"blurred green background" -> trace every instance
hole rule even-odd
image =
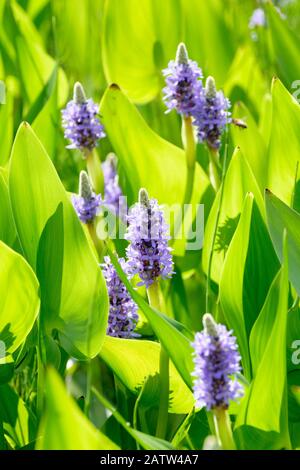
[[[108,83],[116,82],[130,99],[136,104],[151,127],[163,137],[180,146],[180,121],[174,112],[165,116],[161,98],[163,82],[161,71],[174,56],[179,42],[185,41],[191,58],[198,61],[205,75],[212,74],[216,79],[218,87],[222,87],[233,102],[242,101],[250,111],[254,119],[258,122],[266,102],[272,76],[276,74],[290,91],[294,82],[300,78],[300,42],[299,37],[300,5],[298,1],[259,2],[250,0],[125,0],[0,0],[0,79],[4,81],[7,89],[7,104],[0,107],[0,165],[6,165],[14,134],[21,120],[25,119],[32,125],[47,149],[68,189],[74,190],[77,184],[77,174],[82,164],[79,155],[66,152],[61,132],[60,111],[70,97],[73,84],[77,79],[83,83],[89,96],[99,101]],[[264,7],[267,14],[267,26],[250,31],[248,26],[253,10],[258,7]],[[111,146],[107,139],[101,142],[102,159]],[[274,4],[281,9],[279,14]]]

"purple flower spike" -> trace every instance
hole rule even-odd
[[[232,335],[232,331],[228,331],[224,325],[220,324],[216,324],[213,318],[210,314],[204,314],[203,319],[204,331],[196,333],[194,342],[191,344],[194,348],[194,361],[195,367],[193,375],[195,377],[194,384],[194,395],[197,407],[205,407],[209,410],[216,408],[227,409],[229,405],[230,400],[236,401],[243,396],[243,387],[237,380],[236,375],[241,371],[240,362],[241,358],[238,352],[238,348],[236,338]]]
[[[101,266],[106,281],[109,297],[110,305],[107,331],[107,335],[115,337],[124,338],[138,337],[139,335],[134,332],[138,319],[137,310],[138,310],[137,306],[130,296],[126,288],[118,276],[114,267],[111,262],[109,257],[105,257],[104,262]],[[127,272],[127,266],[125,261],[123,258],[119,258],[119,262],[124,272]]]
[[[64,130],[64,135],[71,143],[66,147],[72,149],[79,149],[83,152],[90,151],[97,146],[97,141],[105,136],[104,129],[97,115],[98,115],[99,109],[92,99],[87,99],[81,84],[77,82],[74,87],[74,93],[73,100],[70,101],[62,112],[62,123]]]
[[[132,276],[138,274],[141,280],[140,285],[144,285],[148,288],[152,284],[159,278],[165,279],[171,277],[173,273],[173,266],[171,250],[168,246],[168,241],[170,238],[168,234],[168,227],[165,222],[162,210],[155,199],[150,200],[145,189],[141,189],[139,195],[139,202],[134,205],[129,212],[127,233],[125,237],[130,243],[126,250],[128,259],[128,273]]]
[[[206,81],[205,92],[205,97],[204,101],[199,101],[195,115],[195,119],[194,123],[197,127],[197,135],[200,142],[206,142],[208,146],[214,149],[219,149],[221,142],[221,136],[227,124],[231,121],[229,109],[230,107],[230,102],[221,91],[217,91],[213,77],[208,77]]]
[[[249,21],[249,28],[252,29],[253,29],[257,27],[262,27],[266,26],[266,18],[264,10],[262,8],[258,8],[254,10],[251,17]]]
[[[81,222],[86,223],[91,223],[99,212],[99,209],[102,202],[101,195],[96,195],[92,190],[91,184],[88,176],[86,172],[82,171],[80,174],[79,189],[79,195],[73,195],[72,198],[73,205],[76,211]]]
[[[119,215],[119,214],[124,216],[126,213],[126,203],[121,189],[119,185],[119,180],[117,172],[117,159],[116,154],[110,153],[102,164],[102,168],[104,177],[105,188],[104,189],[104,203],[114,212]]]
[[[202,93],[202,72],[197,63],[189,59],[185,45],[182,42],[178,47],[175,61],[170,61],[167,68],[163,70],[163,74],[166,78],[166,86],[163,90],[165,95],[164,100],[168,109],[168,112],[174,109],[180,114],[187,116],[193,115],[197,103]]]

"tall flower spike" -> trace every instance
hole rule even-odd
[[[130,296],[126,288],[118,276],[114,267],[111,262],[109,257],[104,257],[104,262],[102,265],[102,271],[106,281],[109,297],[109,303],[110,301],[108,324],[107,331],[107,335],[116,337],[125,338],[140,336],[134,332],[138,319],[137,310],[138,310],[137,306]],[[127,272],[127,266],[125,261],[123,258],[119,258],[119,262],[124,272]]]
[[[87,99],[82,85],[77,81],[74,86],[73,100],[70,101],[62,112],[62,123],[64,130],[64,137],[71,142],[67,147],[71,149],[80,149],[83,153],[91,151],[95,146],[96,148],[99,139],[105,137],[104,129],[98,117],[99,108],[92,99]]]
[[[229,100],[224,95],[222,91],[217,91],[214,78],[209,76],[206,80],[205,91],[205,97],[204,101],[199,101],[195,113],[195,119],[194,123],[197,127],[197,133],[198,139],[202,142],[206,142],[209,147],[216,150],[220,148],[222,134],[227,124],[231,121],[229,112],[230,104]]]
[[[195,368],[193,374],[194,378],[194,395],[197,407],[205,407],[209,410],[214,409],[227,409],[229,405],[230,400],[236,401],[243,396],[243,388],[237,380],[236,375],[241,371],[240,362],[241,358],[238,352],[238,348],[236,338],[232,335],[232,331],[228,331],[224,325],[215,323],[213,317],[209,314],[204,314],[203,319],[204,331],[196,333],[194,342],[192,344],[194,348],[194,360]]]
[[[193,115],[197,102],[201,98],[202,90],[202,72],[195,61],[189,60],[186,46],[182,43],[180,43],[177,49],[176,60],[170,61],[167,68],[163,70],[163,75],[165,76],[166,86],[163,90],[164,94],[164,100],[168,109],[167,112],[168,112],[174,109],[180,114],[187,116]]]
[[[138,274],[141,280],[140,285],[144,285],[148,288],[152,284],[159,278],[165,279],[171,277],[173,273],[173,266],[171,250],[168,246],[168,241],[170,238],[168,234],[168,227],[164,220],[163,212],[155,199],[149,199],[146,189],[141,189],[139,195],[139,202],[134,205],[131,209],[128,216],[128,227],[125,237],[130,243],[127,248],[128,266],[128,273],[132,276]]]
[[[119,178],[117,172],[117,156],[113,153],[108,153],[106,160],[102,163],[102,167],[104,178],[104,203],[110,208],[117,214],[125,215],[123,214],[126,213],[126,203],[121,189],[119,185]]]
[[[73,205],[77,213],[80,220],[84,223],[91,223],[94,219],[98,213],[101,203],[101,195],[96,195],[92,190],[91,184],[88,176],[85,171],[81,171],[80,175],[79,184],[79,195],[73,195],[72,198]]]

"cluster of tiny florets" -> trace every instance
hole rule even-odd
[[[109,257],[105,257],[102,266],[102,270],[106,282],[109,298],[109,314],[107,331],[107,335],[122,338],[131,338],[138,335],[134,332],[138,320],[138,316],[137,312],[138,308],[136,304],[132,299],[125,286],[119,277],[114,267],[111,262]],[[118,260],[124,272],[127,273],[127,263],[123,258],[119,258]]]
[[[208,77],[209,85],[209,94],[207,91],[207,86],[204,87],[202,83],[202,73],[196,62],[189,59],[186,48],[182,43],[178,47],[176,60],[170,62],[167,69],[163,70],[166,82],[166,86],[163,90],[164,94],[164,100],[169,111],[174,109],[184,117],[192,117],[197,130],[197,137],[200,142],[206,142],[209,147],[216,149],[220,148],[222,134],[226,126],[230,121],[230,112],[229,114],[230,102],[221,91],[216,91],[213,77]]]
[[[236,338],[232,335],[232,331],[228,331],[224,325],[215,323],[211,315],[207,314],[204,317],[204,330],[196,334],[193,344],[194,350],[194,360],[195,368],[193,373],[194,379],[194,395],[197,407],[206,407],[208,410],[216,408],[227,409],[231,400],[236,401],[243,395],[243,388],[236,378],[241,369],[240,362],[241,358],[238,349]]]
[[[170,278],[173,273],[173,264],[171,250],[168,244],[170,238],[167,224],[165,222],[163,212],[156,199],[149,199],[145,190],[141,190],[140,195],[144,191],[145,199],[141,198],[131,209],[128,216],[128,226],[126,238],[130,243],[127,249],[128,265],[128,270],[131,276],[138,275],[141,280],[139,284],[148,287],[159,278],[164,279]]]

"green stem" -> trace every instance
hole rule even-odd
[[[95,223],[94,221],[87,224],[88,230],[97,252],[99,257],[100,262],[102,262],[105,250],[105,245],[103,241],[99,238],[98,237],[96,231]]]
[[[209,147],[209,155],[210,159],[209,166],[209,175],[211,183],[216,193],[221,186],[220,173],[219,154],[218,150]]]
[[[122,383],[115,374],[114,376],[115,391],[116,397],[117,407],[124,419],[129,422],[131,417],[131,413],[128,406],[128,396],[126,387]],[[131,449],[133,444],[131,436],[121,427],[120,432],[121,436],[122,448],[127,449]]]
[[[41,416],[43,411],[44,393],[44,366],[42,362],[41,356],[39,352],[39,346],[37,349],[38,362],[37,387],[37,416]]]
[[[207,277],[206,292],[206,312],[209,313],[210,311],[210,306],[209,302],[210,292],[211,272],[214,249],[215,242],[220,218],[222,205],[224,191],[227,160],[228,144],[226,144],[224,156],[224,159],[222,171],[222,180],[219,198],[219,202],[216,216],[216,220],[213,233],[212,242],[209,258],[208,265]]]
[[[92,392],[100,403],[112,413],[116,420],[126,431],[135,441],[137,437],[135,430],[131,427],[129,422],[127,421],[123,417],[111,403],[94,387],[92,387]]]
[[[236,450],[236,446],[234,441],[232,432],[230,419],[227,410],[217,408],[213,410],[214,414],[214,419],[217,437],[219,444],[223,450]]]
[[[45,366],[47,361],[46,354],[45,346],[43,336],[42,319],[41,321],[42,312],[40,311],[38,322],[38,335],[37,358],[37,415],[40,416],[42,415],[44,403],[45,373]]]
[[[169,358],[167,353],[161,344],[159,364],[160,384],[160,396],[159,403],[158,418],[156,432],[156,436],[161,438],[165,438],[166,433],[167,429],[168,419],[169,393]],[[156,281],[148,287],[147,292],[150,305],[155,308],[161,312],[165,311],[164,305],[164,301],[163,297],[158,281]]]
[[[92,360],[89,360],[87,363],[86,383],[86,394],[84,402],[84,412],[88,419],[89,418],[91,406],[91,392],[93,380],[93,375]]]
[[[183,204],[189,204],[192,198],[194,183],[195,168],[196,160],[196,144],[194,136],[194,132],[191,117],[183,117],[182,124],[182,138],[185,150],[186,158],[187,172],[187,176],[184,197]]]
[[[91,180],[94,191],[98,194],[103,194],[104,192],[104,178],[100,160],[99,159],[98,155],[95,149],[91,150],[93,151],[87,151],[84,155],[86,159],[87,168],[89,176]]]

